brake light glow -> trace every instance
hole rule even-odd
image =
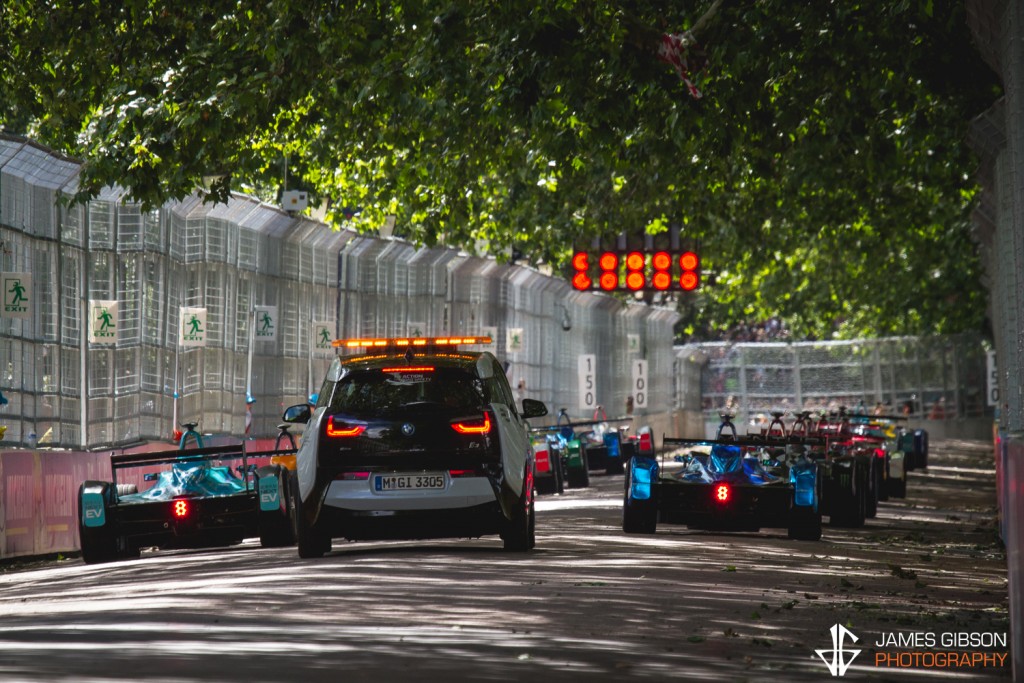
[[[451,478],[470,477],[475,475],[475,471],[471,469],[454,469],[449,471],[449,475]]]
[[[406,366],[404,367],[394,367],[382,368],[382,372],[389,373],[427,372],[432,372],[436,369],[432,366]]]
[[[360,425],[344,426],[335,423],[335,416],[328,416],[326,431],[327,437],[355,437],[365,431],[365,425]]]
[[[491,423],[489,414],[485,413],[481,420],[474,420],[470,421],[453,423],[452,428],[457,432],[461,434],[488,434],[491,428]]]
[[[184,500],[175,500],[172,506],[173,516],[180,519],[187,517],[190,512],[190,507],[188,501]]]
[[[719,484],[715,490],[715,499],[720,503],[724,503],[728,502],[731,496],[730,487],[726,484]]]

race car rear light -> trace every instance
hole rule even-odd
[[[875,453],[876,457],[880,458],[884,458],[886,457],[886,453],[885,449],[880,448],[876,448]]]
[[[327,436],[332,438],[349,437],[354,437],[359,435],[365,431],[365,425],[346,425],[335,422],[335,416],[328,416],[326,431]]]
[[[727,503],[731,497],[731,488],[726,484],[718,484],[715,489],[715,500],[722,504]]]
[[[348,472],[343,472],[334,477],[337,479],[347,481],[357,481],[366,480],[369,478],[370,472],[366,471],[352,471]]]
[[[480,419],[468,420],[462,420],[451,424],[452,428],[457,432],[461,434],[486,434],[490,432],[491,428],[491,423],[490,416],[486,411]]]
[[[382,368],[381,372],[390,373],[399,373],[422,372],[432,372],[436,369],[432,366],[407,366],[403,367],[394,367]]]
[[[188,517],[191,509],[188,501],[180,499],[172,502],[172,513],[175,518],[182,519]]]

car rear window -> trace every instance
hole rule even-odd
[[[478,411],[487,403],[483,383],[468,372],[455,368],[440,368],[425,370],[413,368],[407,371],[403,370],[387,372],[378,369],[353,372],[340,380],[330,403],[330,411],[362,416],[391,416],[413,412],[443,411],[453,413],[462,413]]]

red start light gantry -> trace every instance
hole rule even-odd
[[[603,291],[631,291],[635,292],[647,290],[690,292],[700,287],[700,258],[694,250],[655,250],[647,251],[634,249],[621,251],[575,251],[571,260],[573,271],[570,281],[576,290],[584,291],[596,289]]]

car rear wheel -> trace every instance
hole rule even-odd
[[[902,478],[896,479],[890,479],[887,483],[890,497],[904,499],[906,496],[906,491],[907,487],[906,474]]]
[[[276,480],[279,494],[278,508],[274,510],[264,510],[260,508],[258,514],[258,528],[261,547],[284,547],[295,543],[295,535],[289,512],[289,470],[278,466],[262,467],[257,472],[257,491],[259,491],[259,480],[265,477],[272,477]]]
[[[584,467],[571,468],[568,472],[567,484],[571,488],[585,488],[589,487],[590,481],[589,471],[584,463]]]
[[[795,540],[802,540],[817,541],[821,539],[822,533],[822,516],[820,512],[815,510],[811,506],[801,507],[794,506],[791,512],[788,530],[788,538]]]
[[[298,477],[289,477],[290,485],[291,516],[294,522],[294,534],[299,557],[305,559],[320,558],[331,549],[331,538],[318,529],[314,525],[309,523],[305,512],[298,485]]]
[[[82,505],[82,498],[85,485],[84,483],[79,487],[78,500],[78,519],[80,543],[83,561],[87,564],[109,562],[117,559],[117,539],[107,523],[99,527],[88,527],[83,523],[84,517]]]
[[[517,505],[512,518],[508,523],[506,531],[501,535],[504,545],[504,550],[512,552],[523,552],[533,549],[535,545],[535,520],[534,497],[530,491],[533,481],[527,480],[524,489],[523,497]]]
[[[625,470],[624,485],[625,489],[623,507],[623,519],[622,526],[623,532],[634,534],[655,534],[657,525],[657,502],[653,499],[639,500],[631,496],[632,482],[632,466],[627,466]]]

